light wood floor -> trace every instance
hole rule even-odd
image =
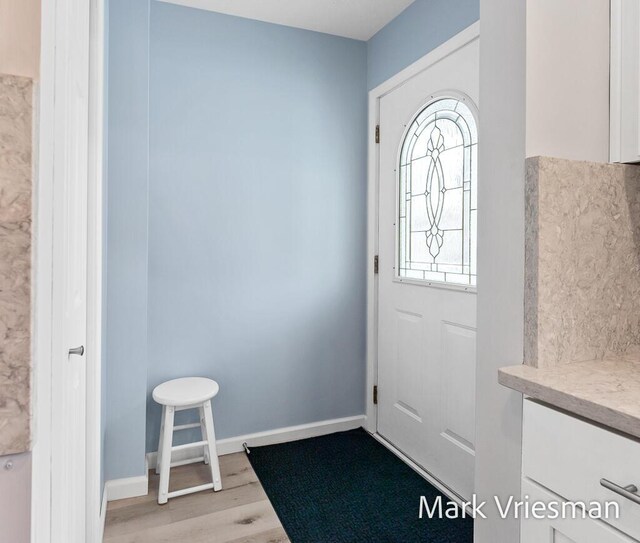
[[[289,543],[287,536],[254,471],[244,453],[220,456],[223,490],[216,493],[208,491],[170,499],[167,505],[157,505],[158,476],[153,471],[149,471],[149,495],[141,497],[115,501],[108,504],[104,543],[181,543]],[[170,490],[193,486],[210,482],[210,469],[203,464],[192,464],[171,469]]]

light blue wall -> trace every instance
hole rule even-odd
[[[204,375],[219,379],[222,391],[214,403],[218,438],[363,413],[365,372],[366,92],[478,19],[478,0],[418,0],[367,43],[145,0],[110,0],[108,98],[108,208],[106,286],[106,405],[105,466],[107,479],[142,475],[145,451],[156,450],[160,411],[149,396],[154,386],[167,379],[187,375]]]
[[[161,381],[190,374],[218,379],[222,389],[214,404],[218,438],[364,413],[365,365],[366,45],[362,42],[157,2],[151,4],[149,248],[149,393]],[[147,450],[157,449],[160,409],[148,398]]]
[[[148,201],[148,47],[149,8],[148,0],[110,0],[109,12],[110,22],[108,73],[108,165],[107,292],[106,367],[107,405],[105,460],[106,479],[116,479],[144,474],[146,390],[147,376],[147,264],[148,242],[147,223]]]
[[[480,0],[417,0],[368,41],[368,89],[372,89],[443,43],[451,37],[479,19],[479,8]]]

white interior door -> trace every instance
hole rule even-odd
[[[476,296],[475,291],[477,188],[477,109],[479,89],[479,39],[475,39],[380,98],[379,202],[378,353],[378,433],[462,497],[469,498],[473,492],[475,424]]]
[[[89,49],[90,3],[85,0],[58,0],[56,12],[55,103],[54,113],[53,208],[53,298],[51,450],[51,542],[80,543],[85,541],[86,481],[86,368],[84,351],[86,343],[87,251],[87,214],[89,78]]]

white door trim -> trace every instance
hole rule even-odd
[[[33,325],[32,462],[31,542],[36,543],[51,543],[51,457],[52,445],[57,438],[51,415],[53,409],[51,363],[54,310],[53,301],[54,290],[62,286],[52,284],[53,273],[54,159],[56,92],[55,84],[56,70],[64,70],[65,66],[56,65],[56,48],[57,22],[66,19],[55,2],[43,1],[41,15],[41,51],[40,80],[35,118],[36,135],[38,139],[34,173],[34,228],[32,261],[33,265]],[[101,435],[101,385],[102,215],[103,88],[104,84],[104,0],[91,0],[90,99],[88,221],[87,352],[87,470],[85,477],[88,498],[86,511],[87,543],[99,543],[102,538],[102,524],[104,520],[101,509],[100,481]]]
[[[369,92],[368,119],[368,198],[367,209],[368,213],[367,236],[367,337],[366,417],[366,429],[373,434],[377,434],[377,407],[373,402],[373,387],[377,384],[378,364],[377,355],[378,341],[377,332],[378,282],[374,270],[374,258],[378,253],[379,146],[375,141],[376,127],[379,123],[380,99],[410,79],[480,37],[480,22],[476,22],[465,29],[414,63]],[[384,126],[379,137],[384,138]]]
[[[53,169],[55,62],[55,2],[43,1],[41,5],[41,53],[37,108],[34,126],[38,141],[34,172],[33,203],[33,248],[32,253],[33,285],[33,314],[32,343],[33,347],[32,435],[32,476],[31,543],[49,543],[51,538],[51,476],[50,469],[51,447],[51,416],[52,301],[53,229],[53,187],[51,182]]]
[[[104,104],[105,64],[105,0],[91,0],[89,95],[89,174],[88,187],[87,308],[87,412],[86,417],[87,455],[87,480],[86,543],[101,543],[106,510],[103,512],[103,489],[101,489],[102,455],[102,333],[103,206]]]

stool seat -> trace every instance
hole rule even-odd
[[[153,399],[158,403],[165,406],[184,407],[203,403],[215,397],[219,391],[219,386],[217,382],[208,378],[196,377],[190,377],[171,380],[158,385],[153,391]]]

